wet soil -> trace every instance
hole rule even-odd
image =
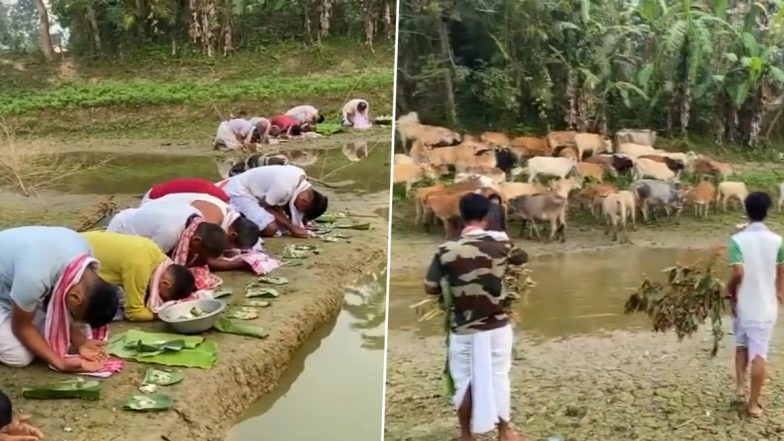
[[[565,244],[515,239],[531,255],[532,278],[540,284],[516,306],[522,322],[517,324],[512,373],[512,422],[531,440],[543,440],[552,435],[561,435],[567,440],[784,440],[784,397],[779,386],[784,376],[784,354],[776,345],[784,336],[784,324],[776,327],[769,363],[768,381],[762,393],[767,415],[758,420],[749,420],[734,398],[734,342],[727,319],[724,324],[727,332],[717,358],[710,357],[711,336],[707,329],[680,343],[675,335],[650,333],[650,325],[644,317],[623,315],[623,304],[644,274],[654,276],[677,261],[689,262],[721,248],[742,218],[740,210],[698,221],[688,214],[676,222],[658,222],[629,232],[629,243],[612,242],[594,222],[573,215]],[[424,297],[421,280],[435,248],[443,239],[443,231],[437,226],[429,234],[412,225],[407,202],[397,201],[393,211],[385,429],[385,440],[431,441],[456,439],[458,428],[455,413],[442,388],[441,373],[446,353],[439,318],[422,324],[408,306]],[[773,213],[768,225],[781,233],[783,216]],[[517,236],[516,222],[509,231]]]
[[[265,328],[270,336],[262,340],[246,337],[209,332],[204,335],[218,344],[218,362],[211,370],[184,369],[185,381],[164,391],[174,399],[175,405],[172,411],[156,414],[136,414],[120,410],[124,399],[135,392],[147,365],[129,362],[123,373],[103,381],[101,398],[98,402],[62,401],[31,401],[19,397],[20,386],[50,382],[67,377],[39,364],[20,370],[0,367],[0,383],[19,410],[32,415],[33,421],[43,429],[49,440],[67,441],[162,440],[176,441],[223,440],[227,431],[252,402],[275,388],[297,350],[314,331],[334,320],[343,303],[344,289],[361,274],[371,271],[386,260],[388,192],[372,184],[363,191],[340,192],[324,189],[330,200],[330,211],[342,211],[358,220],[370,222],[372,227],[369,231],[347,231],[351,238],[349,243],[318,243],[322,253],[308,258],[303,266],[276,270],[275,275],[287,277],[291,282],[280,290],[282,294],[271,307],[259,310],[260,317],[252,322]],[[97,183],[77,195],[51,189],[26,199],[8,188],[0,190],[0,225],[51,224],[74,226],[79,223],[78,215],[90,210],[101,197],[103,183]],[[355,164],[340,172],[350,176],[359,169],[367,169],[353,178],[366,182],[365,172],[388,177],[388,161],[380,151],[390,149],[379,142],[379,155],[374,166]],[[121,207],[138,203],[136,191],[145,186],[129,178],[125,187],[117,190],[116,198]],[[221,273],[226,286],[236,288],[229,302],[241,303],[242,287],[251,277],[245,274]],[[157,179],[156,175],[143,166],[156,168],[156,162],[137,161],[128,167],[127,176],[139,175],[143,179]],[[112,332],[120,332],[130,327],[151,330],[164,330],[161,323],[112,325]],[[202,158],[190,153],[182,158],[182,165],[194,160],[193,176],[213,177],[197,164]],[[294,239],[272,239],[265,242],[269,251],[275,255]],[[61,145],[63,151],[85,151],[80,145]],[[139,148],[135,153],[147,153],[160,147],[152,144],[148,149]],[[120,157],[130,151],[119,149],[108,153]],[[311,148],[307,141],[296,148]],[[85,185],[76,177],[73,185]],[[110,167],[104,171],[112,181]],[[202,150],[202,156],[207,157],[211,152]],[[331,147],[343,145],[338,139]],[[327,166],[325,174],[334,170]],[[312,148],[327,148],[326,144]]]

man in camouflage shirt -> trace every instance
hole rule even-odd
[[[510,386],[509,375],[513,341],[511,325],[504,309],[505,304],[503,280],[508,265],[523,265],[527,260],[527,253],[514,247],[504,232],[486,231],[490,201],[482,195],[471,193],[460,199],[460,211],[465,226],[460,238],[446,242],[439,247],[428,270],[425,281],[425,289],[428,294],[447,296],[446,304],[451,305],[448,366],[456,390],[454,401],[461,427],[461,441],[473,441],[475,434],[489,432],[497,427],[501,441],[516,441],[520,439],[510,426]],[[443,293],[441,287],[442,278],[446,280],[450,292]]]

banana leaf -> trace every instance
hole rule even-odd
[[[141,412],[151,412],[162,411],[170,409],[173,405],[171,398],[165,395],[159,394],[155,395],[133,395],[124,403],[123,407],[125,410]]]
[[[232,311],[228,315],[229,317],[242,320],[252,320],[258,318],[258,313],[253,308],[243,307]]]
[[[347,217],[345,213],[333,213],[329,214],[325,214],[314,220],[318,223],[335,223],[338,219],[342,219]]]
[[[212,298],[216,299],[222,297],[229,296],[232,294],[232,290],[228,288],[221,288],[217,290],[212,294]]]
[[[214,366],[217,360],[217,344],[212,341],[207,341],[192,349],[185,349],[175,352],[167,352],[152,356],[134,356],[127,358],[138,362],[155,364],[167,366],[194,367],[204,369],[208,369]]]
[[[315,132],[322,135],[330,135],[342,132],[344,130],[342,124],[338,123],[320,123],[315,126]]]
[[[261,338],[265,338],[268,334],[260,327],[238,322],[222,316],[220,316],[216,322],[215,327],[219,332]]]
[[[285,277],[278,277],[262,276],[258,278],[259,282],[268,284],[277,285],[285,285],[289,283],[289,280]]]
[[[322,235],[318,237],[322,242],[335,243],[340,242],[340,239],[334,236],[330,235]]]
[[[147,368],[143,381],[144,383],[153,384],[161,386],[166,386],[176,384],[184,380],[184,375],[180,372],[174,372],[152,368]]]
[[[279,293],[275,288],[253,287],[252,286],[248,288],[247,287],[245,297],[248,298],[259,297],[274,298],[279,297]]]
[[[87,400],[98,400],[100,397],[100,383],[94,380],[74,379],[44,385],[23,387],[21,393],[23,397],[33,399],[56,399],[75,398]]]
[[[251,299],[245,301],[242,306],[249,307],[260,308],[264,308],[268,307],[272,305],[272,303],[268,301],[256,300]]]
[[[303,265],[303,263],[302,258],[286,258],[288,259],[283,259],[283,266],[288,267],[298,267]]]
[[[182,350],[185,346],[185,342],[179,338],[178,340],[159,342],[145,343],[141,340],[137,341],[125,342],[124,348],[146,356],[156,355],[168,351],[177,351]]]
[[[354,223],[352,224],[334,224],[334,228],[339,229],[344,229],[365,230],[370,230],[372,224],[368,223]]]
[[[184,344],[184,349],[193,349],[205,341],[204,337],[198,336],[188,336],[177,334],[167,333],[149,332],[133,329],[132,329],[123,333],[124,337],[124,340],[128,342],[135,341],[140,341],[146,344],[158,344],[162,342],[169,342],[178,340],[182,340]]]

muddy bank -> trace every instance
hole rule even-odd
[[[779,348],[784,338],[784,325],[778,322],[769,361],[769,380],[762,394],[767,416],[755,421],[745,418],[742,406],[734,402],[734,338],[730,333],[729,319],[724,322],[727,333],[716,358],[709,357],[710,333],[702,330],[692,338],[679,343],[674,333],[654,334],[649,331],[650,323],[642,316],[623,316],[623,301],[639,282],[643,273],[650,275],[678,260],[691,261],[724,244],[743,214],[738,210],[703,220],[686,217],[675,223],[640,226],[638,231],[630,233],[631,243],[617,244],[602,234],[601,227],[575,219],[566,243],[547,243],[514,239],[532,255],[533,278],[541,285],[516,307],[522,322],[516,326],[515,359],[512,369],[512,420],[530,440],[542,440],[557,433],[567,440],[784,440],[784,423],[779,417],[784,409],[784,397],[779,386],[784,379],[784,353]],[[430,441],[454,439],[458,433],[457,421],[448,398],[443,394],[441,376],[446,349],[438,318],[422,324],[407,306],[424,297],[420,280],[436,246],[444,240],[438,227],[429,234],[416,230],[397,211],[393,212],[393,234],[388,345],[385,432],[387,440]],[[769,223],[775,231],[782,231],[782,216],[774,213]],[[679,250],[667,258],[656,255],[673,247]],[[515,222],[510,232],[517,235]]]
[[[23,370],[0,368],[0,380],[18,408],[32,415],[47,435],[47,439],[69,441],[104,440],[223,440],[226,431],[250,403],[274,388],[286,368],[293,353],[312,332],[335,317],[343,301],[343,288],[362,273],[376,268],[386,257],[386,219],[373,213],[387,205],[388,198],[385,193],[353,198],[349,203],[334,199],[335,209],[346,211],[372,223],[371,231],[350,231],[351,243],[321,243],[321,255],[309,257],[302,267],[278,270],[275,274],[289,278],[291,283],[283,287],[281,296],[271,307],[259,310],[260,318],[253,322],[264,327],[271,334],[264,340],[209,332],[206,337],[217,342],[219,351],[217,365],[210,370],[182,369],[186,377],[182,383],[166,390],[175,401],[175,410],[161,414],[134,414],[120,410],[123,400],[135,391],[147,365],[130,362],[122,373],[103,382],[101,400],[97,402],[59,401],[29,401],[18,396],[20,386],[64,378],[39,365]],[[221,274],[227,286],[236,288],[230,303],[242,302],[242,286],[250,277],[245,275]],[[273,254],[280,251],[290,239],[268,240],[268,248]],[[144,329],[162,329],[161,323],[132,326]],[[129,328],[128,323],[111,327],[113,333]]]

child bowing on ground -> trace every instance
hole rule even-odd
[[[187,267],[172,262],[153,241],[145,237],[128,235],[106,231],[89,231],[81,234],[89,241],[95,257],[102,263],[97,275],[104,281],[122,289],[124,316],[130,321],[149,321],[154,319],[157,313],[166,302],[180,300],[186,298],[196,291],[194,276]]]

